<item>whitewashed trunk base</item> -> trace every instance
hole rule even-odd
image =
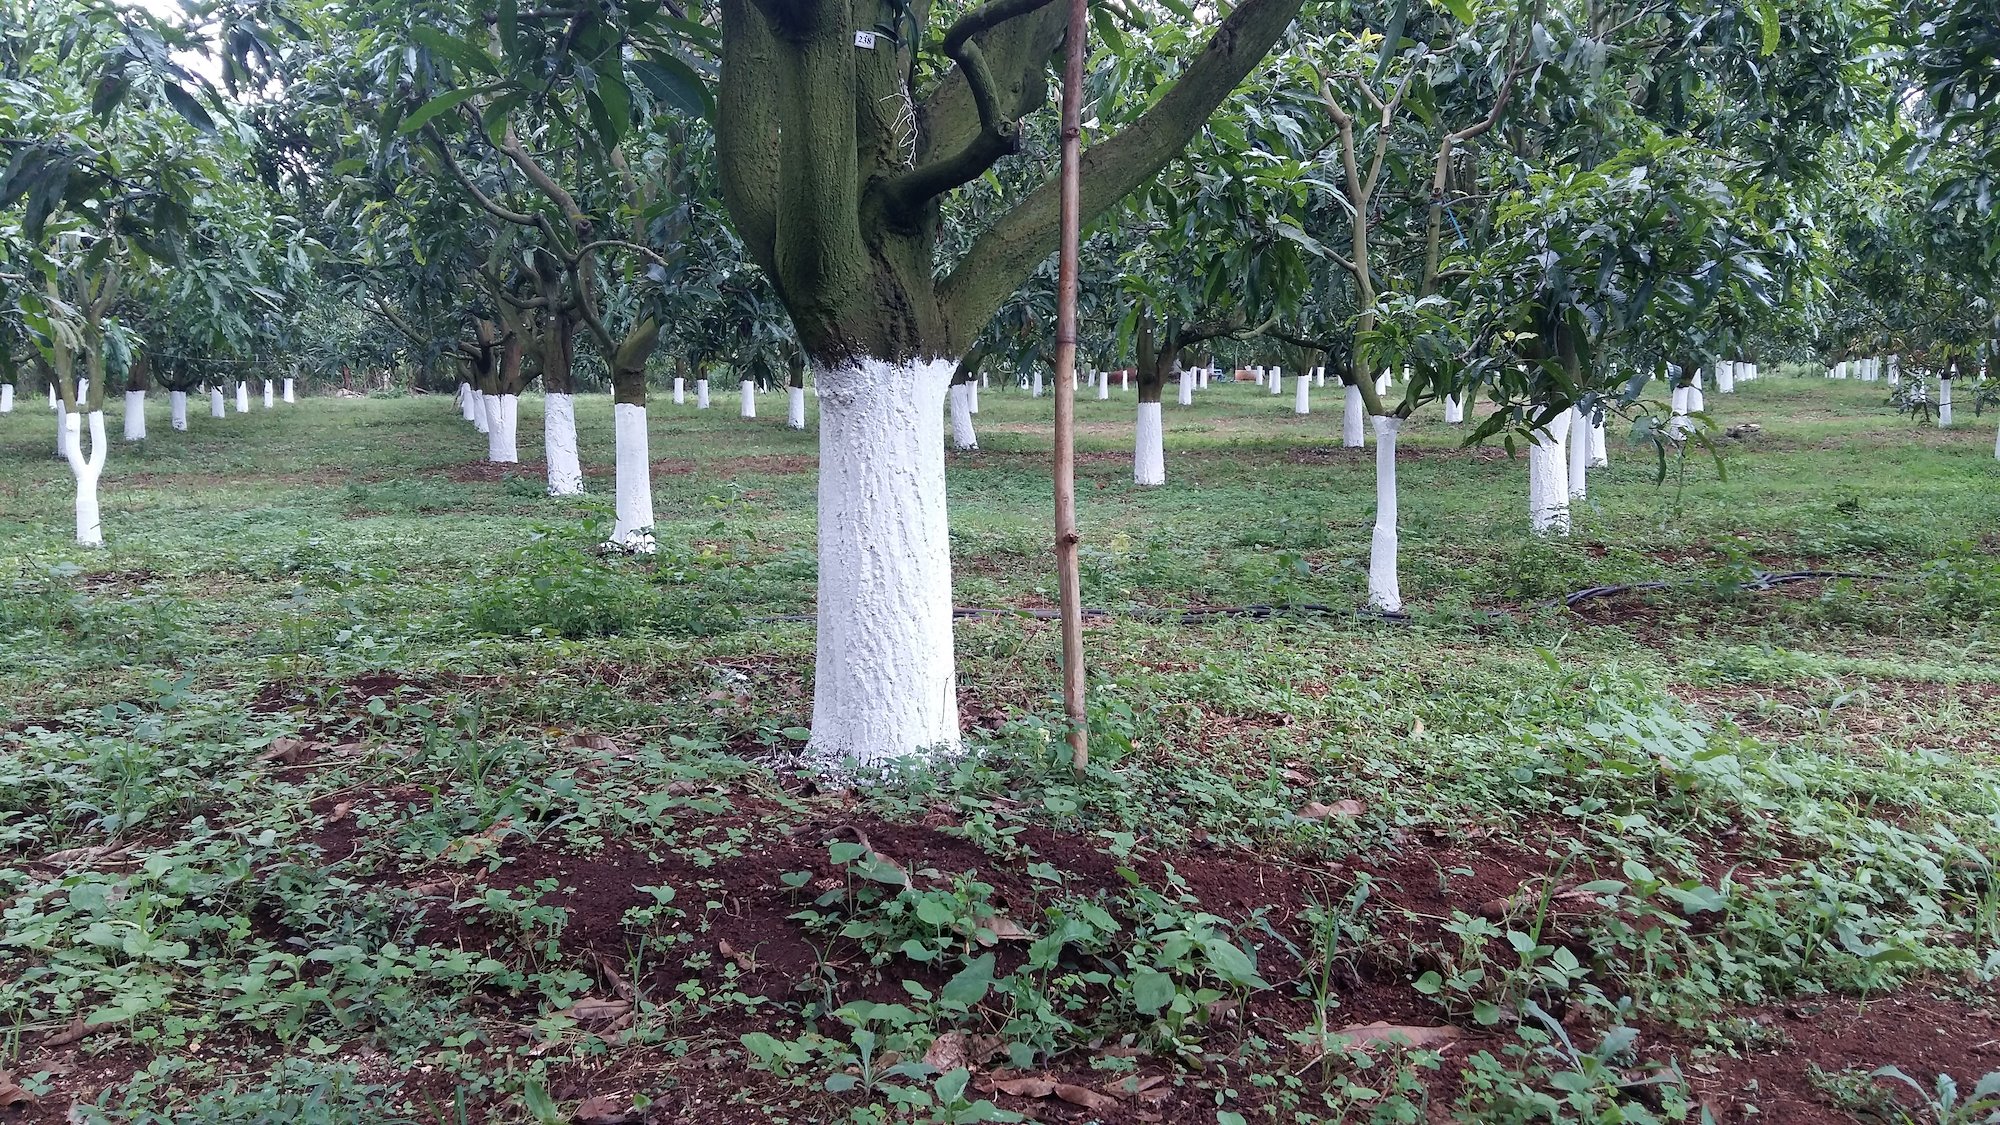
[[[805,391],[803,387],[788,387],[787,425],[790,429],[803,431],[806,426]]]
[[[1310,410],[1309,398],[1311,386],[1311,379],[1309,374],[1302,374],[1297,377],[1295,390],[1293,410],[1295,415],[1310,415]]]
[[[1566,442],[1571,422],[1571,414],[1560,414],[1546,426],[1533,432],[1528,453],[1530,522],[1533,533],[1547,535],[1567,535],[1570,521]]]
[[[1946,378],[1941,378],[1939,382],[1938,411],[1938,425],[1940,429],[1949,428],[1952,424],[1953,417],[1952,384],[1953,380]]]
[[[697,409],[705,410],[710,408],[709,380],[705,379],[698,379],[696,385]]]
[[[1141,486],[1158,486],[1165,484],[1163,425],[1160,402],[1139,402],[1137,408],[1134,459],[1134,483]]]
[[[55,434],[54,459],[61,461],[70,461],[70,448],[75,430],[68,425],[69,412],[66,405],[59,399],[55,408]]]
[[[262,403],[263,409],[268,410],[274,409],[276,393],[275,384],[270,380],[264,380],[262,390]]]
[[[14,385],[10,383],[0,384],[0,414],[12,413],[14,409]]]
[[[1362,448],[1365,444],[1366,411],[1362,391],[1357,385],[1350,385],[1346,388],[1343,406],[1342,426],[1343,446],[1347,448]]]
[[[1572,502],[1585,499],[1587,490],[1587,474],[1590,455],[1590,424],[1588,415],[1580,408],[1573,407],[1570,413],[1569,437],[1566,442],[1568,494]]]
[[[685,377],[675,377],[673,381],[672,399],[673,405],[685,405]]]
[[[1446,424],[1453,425],[1462,424],[1464,420],[1464,392],[1449,394],[1444,397],[1443,404],[1444,419]]]
[[[754,382],[746,379],[741,381],[739,386],[740,404],[740,418],[753,419],[757,418],[756,405],[756,388]]]
[[[1368,578],[1369,606],[1384,612],[1399,612],[1402,608],[1399,581],[1398,489],[1396,471],[1396,451],[1400,419],[1374,415],[1371,419],[1376,439],[1376,518],[1372,529]]]
[[[124,440],[128,442],[144,441],[147,437],[145,407],[146,395],[145,390],[129,390],[124,393]]]
[[[616,486],[615,521],[609,545],[619,549],[645,554],[655,553],[657,546],[653,535],[654,517],[650,487],[650,459],[646,406],[617,402],[614,407]]]
[[[288,377],[283,380],[282,399],[287,404],[296,403],[296,395],[295,378]]]
[[[818,495],[819,557],[818,636],[810,757],[824,763],[851,761],[867,766],[956,747],[959,743],[952,619],[951,573],[942,430],[937,421],[956,364],[941,359],[903,364],[866,360],[821,374],[821,467]]]
[[[949,387],[948,400],[954,448],[961,451],[977,450],[978,444],[969,409],[969,387],[965,384],[954,384]]]
[[[227,414],[223,393],[219,386],[210,389],[210,412],[212,418],[225,418]]]
[[[549,495],[563,497],[584,495],[586,490],[578,452],[575,424],[573,393],[551,392],[544,395],[544,447],[546,467],[547,491]]]
[[[513,464],[519,461],[516,437],[518,418],[518,396],[505,393],[488,398],[487,420],[488,424],[488,459],[490,463]]]
[[[1608,468],[1608,452],[1606,444],[1606,421],[1601,417],[1589,427],[1587,442],[1589,448],[1588,467],[1594,469]]]
[[[188,427],[188,397],[186,391],[170,391],[170,422],[171,428],[177,431],[186,431]]]
[[[66,444],[66,457],[76,481],[75,512],[75,532],[78,545],[88,547],[103,546],[103,537],[98,496],[98,485],[108,452],[102,411],[90,411],[88,432],[91,446],[87,456],[82,448],[82,414],[69,413],[64,420],[68,437]]]
[[[246,381],[238,381],[235,398],[237,414],[248,413],[249,407],[248,385]]]

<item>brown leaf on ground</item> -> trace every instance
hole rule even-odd
[[[109,863],[124,859],[129,847],[115,847],[108,844],[61,850],[44,857],[40,862],[49,866],[72,866],[80,864],[99,862]]]
[[[974,939],[982,946],[992,946],[1001,941],[1032,941],[1034,936],[1005,915],[994,914],[974,919]]]
[[[90,1026],[80,1014],[63,1030],[52,1035],[41,1042],[39,1046],[45,1049],[63,1047],[79,1042],[90,1035],[102,1029],[105,1025]]]
[[[757,963],[754,957],[749,953],[736,950],[728,940],[724,939],[718,942],[718,952],[723,956],[733,961],[739,970],[746,973],[754,971],[757,967]]]
[[[620,749],[619,744],[607,736],[595,733],[573,733],[563,740],[562,746],[566,747],[588,749],[613,753],[617,753]]]
[[[1005,1079],[996,1077],[982,1081],[978,1087],[983,1093],[999,1092],[1021,1097],[1036,1098],[1046,1097],[1053,1093],[1057,1084],[1053,1079],[1042,1077],[1022,1077]]]
[[[322,825],[331,825],[344,819],[350,812],[353,806],[353,801],[337,802],[323,819]]]
[[[629,1012],[632,1006],[629,1001],[613,999],[601,999],[586,997],[573,1004],[562,1013],[580,1022],[606,1022],[615,1020]]]
[[[309,760],[311,749],[304,740],[290,737],[280,737],[273,740],[266,751],[257,757],[256,761],[273,761],[286,765],[297,765]]]
[[[1082,1086],[1058,1083],[1054,1087],[1054,1095],[1063,1101],[1097,1112],[1102,1112],[1118,1108],[1118,1100]]]
[[[960,1068],[969,1068],[971,1063],[967,1040],[963,1033],[949,1032],[937,1037],[923,1056],[924,1063],[941,1073]]]
[[[584,1100],[577,1108],[572,1119],[577,1125],[622,1125],[639,1120],[637,1113],[633,1110],[630,1098],[610,1095],[597,1095]]]
[[[620,974],[615,960],[603,952],[591,952],[591,961],[602,983],[619,998],[627,1002],[636,1000],[636,993],[632,985]]]
[[[1163,1074],[1141,1075],[1135,1074],[1112,1078],[1099,1086],[1106,1093],[1116,1098],[1149,1101],[1165,1100],[1167,1090],[1160,1089],[1168,1078]]]
[[[1352,819],[1361,816],[1366,810],[1365,804],[1358,800],[1349,798],[1335,801],[1330,804],[1315,802],[1310,803],[1301,808],[1297,814],[1300,818],[1310,820],[1339,819]]]
[[[37,1100],[35,1096],[17,1084],[13,1079],[11,1073],[0,1070],[0,1109],[10,1109],[32,1104]]]
[[[1334,1050],[1378,1046],[1420,1048],[1436,1047],[1460,1038],[1462,1034],[1458,1028],[1448,1025],[1435,1027],[1392,1025],[1383,1020],[1367,1024],[1346,1027],[1328,1035],[1328,1048]]]

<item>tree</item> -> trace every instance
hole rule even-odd
[[[994,0],[968,10],[934,39],[929,8],[868,0],[721,0],[721,65],[717,96],[717,151],[724,199],[750,257],[770,276],[818,373],[821,410],[819,634],[811,753],[821,759],[878,762],[958,742],[952,649],[949,547],[938,414],[957,361],[1009,294],[1055,249],[1059,189],[1049,180],[1021,198],[942,271],[934,256],[943,198],[980,175],[1019,146],[1025,118],[1045,101],[1047,66],[1061,39],[1065,11],[1048,0]],[[1103,212],[1165,166],[1292,22],[1301,0],[1247,0],[1218,22],[1198,53],[1193,26],[1182,31],[1179,55],[1193,55],[1142,115],[1083,152],[1081,199],[1085,219]]]

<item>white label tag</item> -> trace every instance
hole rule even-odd
[[[867,31],[855,31],[854,43],[857,48],[873,50],[876,45],[877,34]]]

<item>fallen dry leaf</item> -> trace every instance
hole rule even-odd
[[[754,971],[758,965],[755,958],[749,953],[736,950],[728,940],[724,939],[718,942],[718,952],[723,956],[733,961],[739,970],[746,973]]]
[[[1056,1084],[1053,1091],[1056,1097],[1066,1102],[1094,1111],[1101,1112],[1117,1108],[1119,1104],[1115,1099],[1082,1086],[1067,1084]]]
[[[563,746],[568,747],[588,749],[615,753],[620,749],[617,743],[606,735],[592,733],[573,733],[564,740]]]
[[[1157,1100],[1166,1097],[1166,1090],[1157,1090],[1157,1098],[1147,1097],[1166,1082],[1165,1074],[1129,1075],[1110,1079],[1099,1087],[1109,1095],[1123,1099]]]
[[[83,1016],[79,1015],[63,1030],[52,1035],[41,1042],[40,1046],[45,1049],[67,1046],[79,1042],[107,1025],[92,1026],[87,1024]]]
[[[1348,1026],[1328,1035],[1329,1049],[1346,1049],[1375,1046],[1426,1048],[1456,1040],[1462,1035],[1458,1028],[1448,1025],[1435,1027],[1392,1025],[1383,1020],[1367,1024]]]
[[[636,1001],[636,993],[633,987],[619,972],[614,959],[601,952],[592,952],[591,959],[601,980],[618,998],[627,1001]]]
[[[40,862],[45,865],[56,866],[69,866],[82,863],[114,861],[123,858],[128,848],[109,845],[96,845],[58,851],[43,858]]]
[[[1349,798],[1335,801],[1330,804],[1315,802],[1309,803],[1299,810],[1297,814],[1300,818],[1310,820],[1320,820],[1332,818],[1349,819],[1361,816],[1365,811],[1366,807],[1361,801]]]
[[[614,999],[600,999],[584,997],[573,1004],[562,1013],[580,1022],[603,1022],[615,1020],[629,1012],[632,1006],[629,1001]]]
[[[301,764],[307,759],[310,749],[304,740],[290,737],[280,737],[273,740],[266,751],[257,757],[256,761],[273,761],[287,765]]]
[[[960,1032],[948,1032],[937,1037],[923,1056],[924,1063],[939,1072],[946,1072],[963,1067],[969,1067],[970,1061],[966,1037]]]
[[[606,1095],[597,1095],[584,1100],[577,1108],[572,1119],[578,1125],[622,1125],[640,1119],[631,1107],[631,1099]]]
[[[974,919],[975,931],[973,935],[980,945],[990,947],[1001,941],[1027,941],[1033,939],[1033,935],[1006,916],[995,914]]]
[[[329,825],[339,822],[347,816],[353,807],[353,801],[337,802],[323,819],[323,825]]]
[[[1046,1097],[1053,1093],[1057,1085],[1054,1080],[1044,1077],[1023,1077],[1010,1079],[994,1079],[980,1086],[983,1092],[999,1092],[1022,1097],[1037,1098]]]
[[[38,1100],[32,1094],[14,1082],[11,1073],[0,1070],[0,1109],[9,1109],[31,1104]]]

